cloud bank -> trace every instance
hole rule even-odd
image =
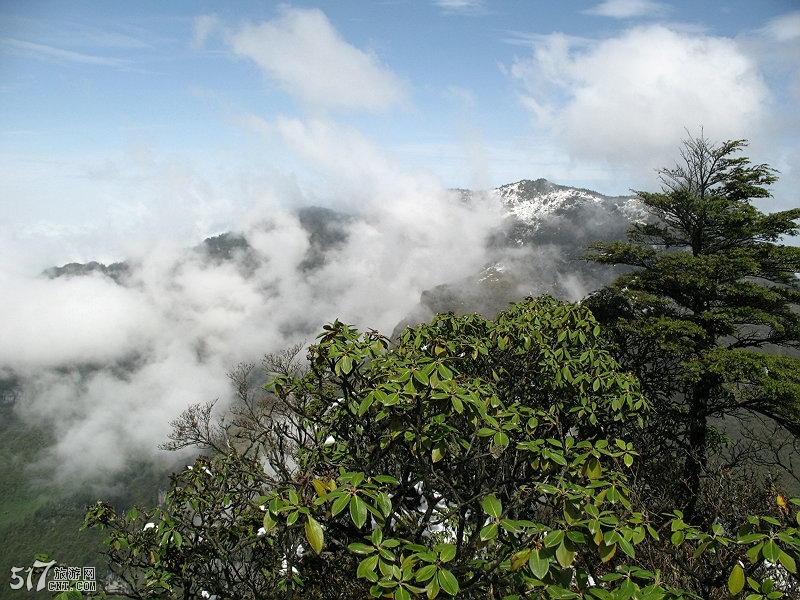
[[[422,291],[442,282],[464,277],[484,266],[486,232],[500,220],[495,207],[481,204],[480,199],[469,205],[427,173],[407,173],[356,132],[327,120],[303,121],[285,118],[268,125],[289,149],[319,177],[327,194],[314,198],[293,187],[261,188],[236,229],[250,248],[234,246],[230,260],[214,260],[201,251],[160,244],[137,256],[120,284],[98,273],[81,277],[31,278],[7,272],[1,276],[8,293],[0,296],[1,332],[0,375],[19,377],[23,387],[15,409],[20,417],[53,430],[55,442],[38,466],[47,470],[50,482],[67,487],[114,476],[132,459],[159,462],[169,458],[155,451],[169,433],[169,422],[191,403],[220,399],[223,406],[232,392],[225,374],[240,361],[254,361],[297,342],[310,343],[325,323],[337,318],[363,328],[374,328],[387,334],[418,302]],[[319,203],[346,216],[330,221],[336,235],[328,245],[319,246],[314,227],[323,226],[328,213],[303,213],[303,207]]]

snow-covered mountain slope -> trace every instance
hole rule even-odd
[[[640,202],[633,196],[610,197],[588,190],[554,184],[544,179],[533,180],[524,180],[499,187],[490,192],[505,208],[509,214],[529,224],[539,224],[549,217],[588,207],[598,208],[604,211],[617,214],[629,222],[643,217],[643,211]]]

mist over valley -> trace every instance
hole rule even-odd
[[[113,485],[114,479],[133,461],[162,468],[176,457],[157,449],[169,434],[170,422],[190,404],[218,399],[222,411],[233,392],[225,374],[239,362],[258,362],[262,356],[298,343],[309,344],[324,324],[337,318],[362,328],[396,335],[404,325],[429,321],[436,312],[477,312],[490,316],[524,296],[547,294],[574,301],[611,280],[614,271],[579,260],[582,246],[596,239],[621,239],[630,221],[643,216],[635,198],[613,198],[540,180],[520,182],[489,191],[439,190],[427,197],[399,198],[383,211],[346,212],[312,205],[273,213],[246,230],[212,236],[192,248],[170,252],[158,247],[138,259],[106,265],[97,262],[73,263],[46,269],[40,276],[18,281],[1,302],[8,319],[0,364],[15,418],[47,431],[52,441],[28,467],[31,474],[63,489]]]

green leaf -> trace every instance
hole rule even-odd
[[[751,564],[755,564],[758,560],[760,554],[764,544],[763,542],[762,542],[750,548],[746,552],[746,557],[750,560]]]
[[[363,500],[354,494],[349,501],[349,510],[352,521],[356,527],[360,529],[365,524],[367,516],[367,507]]]
[[[509,437],[504,431],[500,431],[495,433],[493,439],[493,443],[495,446],[504,448],[509,445]]]
[[[334,500],[331,510],[333,516],[337,515],[344,510],[347,506],[349,501],[351,497],[349,494],[343,492]]]
[[[554,547],[562,543],[565,536],[564,531],[559,529],[560,530],[554,530],[547,534],[543,542],[545,547],[550,548]]]
[[[771,539],[766,541],[762,550],[762,553],[765,559],[774,564],[778,562],[781,551],[780,547]]]
[[[426,387],[429,383],[429,379],[428,375],[426,375],[424,371],[418,370],[413,371],[413,377],[421,384]]]
[[[378,475],[373,478],[377,483],[396,485],[398,484],[398,480],[394,477],[389,475]]]
[[[425,588],[425,590],[428,600],[432,600],[436,598],[440,590],[439,582],[437,577],[433,577]]]
[[[792,574],[797,574],[797,568],[795,559],[790,555],[783,551],[781,551],[778,558],[780,563]]]
[[[555,554],[557,560],[560,565],[565,568],[571,565],[574,559],[575,554],[573,550],[569,546],[565,538],[558,547]]]
[[[393,596],[394,600],[411,600],[411,594],[406,588],[402,587],[398,587],[395,591]]]
[[[541,555],[541,549],[534,549],[531,553],[529,560],[529,566],[534,576],[539,579],[543,579],[549,571],[550,561]]]
[[[392,502],[390,497],[385,493],[380,493],[376,500],[376,505],[381,514],[385,517],[388,517],[392,510]]]
[[[532,551],[530,548],[525,548],[516,553],[511,557],[510,566],[512,572],[517,570],[528,562]]]
[[[352,552],[364,555],[374,553],[376,549],[372,546],[363,543],[355,542],[348,545],[348,549]]]
[[[482,507],[485,512],[496,519],[499,519],[502,514],[502,505],[501,501],[494,496],[490,495],[484,498],[482,502]]]
[[[423,582],[427,581],[433,577],[436,573],[437,569],[437,565],[433,564],[429,564],[424,566],[417,570],[415,574],[415,580],[419,582]]]
[[[459,586],[458,581],[454,575],[447,569],[442,568],[437,574],[437,578],[441,589],[450,595],[453,596],[457,595],[459,591]]]
[[[453,371],[443,364],[439,364],[437,370],[438,374],[441,380],[445,381],[453,378]]]
[[[381,528],[377,528],[372,531],[369,537],[369,541],[370,540],[374,546],[381,546],[382,539],[383,533]]]
[[[379,556],[376,554],[366,558],[359,563],[357,570],[357,578],[364,578],[374,582],[378,580],[378,576],[375,570],[379,560]]]
[[[745,574],[743,568],[737,563],[729,576],[727,584],[730,595],[735,596],[743,590],[745,583]]]
[[[441,562],[448,562],[455,558],[457,550],[456,546],[452,544],[438,544],[434,546],[434,551],[438,553],[440,558]]]
[[[321,551],[324,545],[324,535],[323,530],[319,522],[312,516],[308,514],[305,526],[306,539],[316,554],[320,554]]]
[[[481,528],[479,535],[481,541],[486,541],[491,540],[496,538],[498,531],[498,527],[497,523],[491,523]]]
[[[684,530],[677,530],[672,533],[671,537],[671,541],[674,546],[679,546],[683,543],[685,536]]]
[[[584,462],[583,469],[583,475],[593,481],[602,478],[603,472],[600,461],[595,456],[591,456]]]
[[[567,523],[573,523],[581,518],[582,515],[580,507],[570,501],[566,501],[564,505],[564,516]]]
[[[616,553],[617,546],[616,543],[608,544],[600,543],[598,547],[598,551],[602,562],[607,562],[613,558]]]
[[[625,554],[632,558],[635,558],[635,551],[633,545],[627,540],[623,538],[618,539],[618,544]]]
[[[361,417],[366,413],[372,404],[375,398],[374,394],[371,393],[366,395],[364,399],[361,402],[358,409],[358,416]]]
[[[328,491],[326,484],[320,479],[313,479],[312,484],[318,497],[322,498],[327,495]]]

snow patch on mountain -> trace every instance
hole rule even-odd
[[[608,197],[593,191],[554,184],[544,179],[525,180],[505,185],[490,191],[490,197],[495,198],[505,209],[509,216],[513,216],[528,225],[535,226],[551,215],[562,214],[572,209],[579,209],[588,205],[592,205],[612,211],[616,211],[629,222],[644,220],[645,214],[643,206],[637,198],[632,196]]]

